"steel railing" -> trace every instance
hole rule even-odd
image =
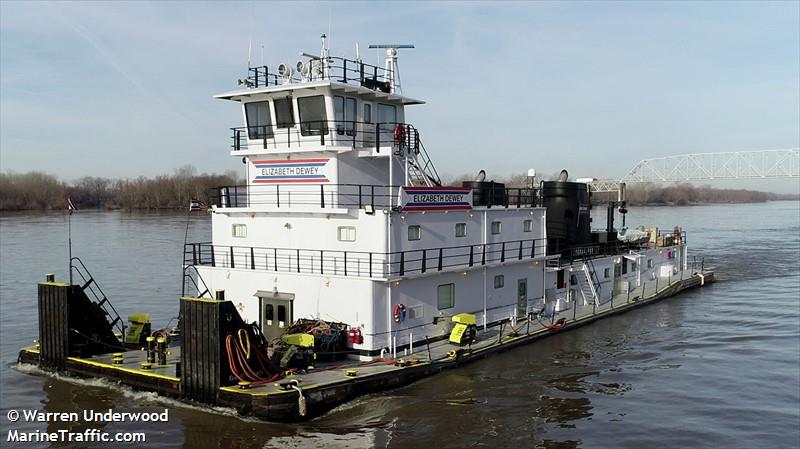
[[[368,88],[386,92],[390,92],[390,77],[385,68],[341,57],[329,57],[325,60],[313,59],[308,62],[310,69],[305,76],[297,72],[290,78],[291,82],[331,80],[349,84],[357,84]],[[258,88],[283,84],[287,80],[276,72],[271,72],[268,66],[248,67],[248,87]]]
[[[222,186],[210,190],[209,195],[210,204],[226,208],[269,206],[279,208],[287,208],[307,206],[326,208],[393,209],[399,206],[399,194],[401,186],[358,184],[337,184],[327,183],[298,185],[277,184]],[[474,195],[473,202],[475,206],[516,208],[541,206],[537,190],[528,188],[505,188],[501,197]],[[491,189],[493,196],[496,189]]]
[[[258,247],[214,245],[208,242],[186,244],[184,250],[184,266],[204,266],[280,272],[379,278],[383,279],[425,274],[431,272],[449,271],[493,264],[514,262],[545,257],[546,243],[541,239],[530,239],[480,244],[397,251],[388,253],[356,251]]]
[[[258,125],[232,128],[232,151],[253,150],[262,150],[290,148],[305,145],[325,145],[348,146],[352,148],[373,148],[379,152],[383,149],[396,146],[416,153],[420,152],[420,138],[418,130],[410,124],[397,122],[387,122],[375,123],[355,121],[328,120],[302,121],[298,124],[290,123],[284,126],[272,125]]]

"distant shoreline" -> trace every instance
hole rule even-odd
[[[163,175],[150,178],[143,177],[115,180],[97,177],[84,177],[72,183],[59,180],[56,176],[40,172],[17,173],[0,173],[0,211],[29,211],[66,210],[68,197],[78,209],[157,211],[188,210],[190,201],[195,199],[210,204],[209,191],[215,187],[236,185],[245,183],[233,171],[222,174],[198,174],[193,166],[185,166],[175,170],[172,175]],[[800,201],[800,194],[782,194],[741,189],[723,189],[680,183],[671,185],[637,184],[627,186],[626,201],[629,206],[663,207],[720,204],[742,204],[786,200]],[[592,203],[599,206],[616,199],[616,192],[592,194]],[[527,182],[525,176],[517,175],[504,180],[507,187],[526,188]],[[461,185],[457,179],[452,179],[451,185]]]

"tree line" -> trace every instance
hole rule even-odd
[[[222,174],[199,174],[193,166],[185,166],[175,170],[173,174],[150,177],[141,177],[126,179],[115,179],[87,176],[72,182],[66,182],[50,174],[39,172],[17,173],[0,173],[0,210],[8,211],[21,210],[55,210],[66,209],[66,198],[70,198],[77,208],[122,209],[175,209],[188,208],[191,199],[198,199],[208,203],[209,190],[214,187],[233,185],[241,182],[233,171]]]
[[[742,189],[723,189],[704,185],[698,186],[688,183],[660,184],[652,183],[637,183],[626,185],[626,201],[628,205],[635,206],[658,205],[681,205],[723,203],[750,203],[780,200],[800,200],[800,194],[783,194]],[[504,183],[506,187],[521,188],[529,187],[529,180],[525,174],[515,174],[510,176],[494,179],[494,181]],[[616,199],[617,193],[595,193],[592,197],[592,203],[601,204]],[[461,185],[461,181],[469,181],[475,179],[475,175],[461,175],[454,177],[450,177],[445,180],[447,185]],[[546,181],[558,179],[559,173],[543,176]]]
[[[87,176],[72,182],[65,182],[52,175],[40,172],[16,173],[0,173],[0,210],[6,211],[23,210],[58,210],[66,208],[66,198],[70,197],[77,208],[122,209],[180,209],[188,207],[190,200],[197,199],[209,203],[209,191],[216,187],[243,183],[232,170],[223,174],[198,174],[194,166],[183,166],[170,175],[113,180],[108,178]],[[722,189],[685,183],[678,183],[670,185],[650,184],[631,184],[627,186],[626,201],[631,205],[682,205],[712,203],[742,203],[789,199],[794,200],[800,199],[798,194],[780,194],[740,189]],[[496,181],[505,183],[507,187],[528,187],[528,179],[523,173],[496,179]],[[461,185],[461,181],[474,179],[474,176],[464,175],[445,179],[445,185]],[[599,204],[612,199],[610,194],[595,194],[592,201]],[[545,179],[556,179],[555,174]]]

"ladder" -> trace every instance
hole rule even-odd
[[[182,296],[186,296],[190,292],[195,292],[197,298],[204,298],[207,294],[209,298],[213,298],[209,289],[196,267],[195,265],[185,265],[183,271]],[[195,277],[191,275],[193,270]]]
[[[584,299],[584,305],[592,301],[595,305],[599,305],[599,298],[598,291],[600,288],[599,282],[596,282],[596,277],[593,268],[590,270],[591,261],[583,263],[580,272],[576,277],[579,288]]]
[[[99,285],[79,257],[72,257],[70,261],[70,270],[80,278],[82,282],[79,286],[89,300],[98,305],[106,316],[111,328],[116,328],[117,332],[125,337],[125,326],[123,321]]]
[[[411,185],[432,187],[435,186],[441,186],[441,180],[426,150],[419,137],[419,132],[414,128],[409,125],[406,125],[405,141],[398,145],[399,154],[403,154],[403,149],[408,162],[408,174]]]

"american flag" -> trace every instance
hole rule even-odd
[[[72,198],[68,196],[66,199],[69,215],[73,215],[71,214],[77,209],[71,199]]]
[[[208,207],[203,201],[195,199],[190,200],[190,206],[189,211],[191,212],[195,212],[204,211],[208,209]]]

